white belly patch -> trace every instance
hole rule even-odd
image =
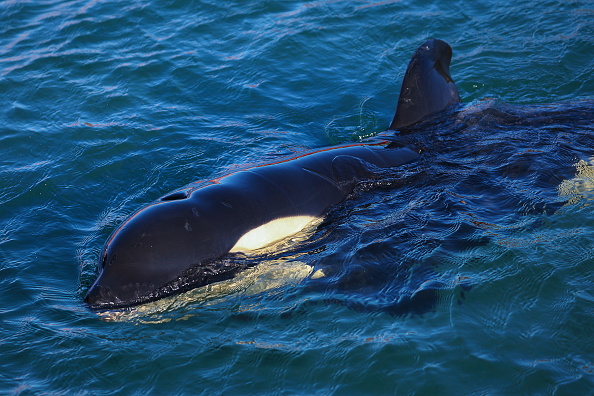
[[[229,252],[245,252],[261,248],[283,239],[300,231],[310,224],[316,221],[319,218],[311,216],[292,216],[273,220],[256,228],[251,230],[242,236]]]

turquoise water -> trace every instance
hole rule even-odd
[[[594,6],[588,1],[521,1],[509,2],[312,1],[254,2],[0,2],[0,344],[0,391],[7,394],[68,393],[113,394],[283,393],[292,394],[491,393],[588,394],[594,390],[594,289],[593,285],[594,197]],[[300,241],[260,258],[260,271],[217,289],[201,290],[122,314],[99,315],[85,308],[82,298],[96,277],[99,251],[111,232],[135,210],[184,185],[221,176],[240,167],[323,146],[354,141],[382,132],[392,120],[402,76],[413,50],[429,36],[444,39],[454,48],[451,71],[465,106],[416,130],[406,138],[425,153],[418,162],[382,174],[382,179],[365,185]],[[427,283],[439,285],[436,299],[406,302]],[[327,276],[311,280],[310,271],[322,269]]]

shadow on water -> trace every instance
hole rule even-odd
[[[326,277],[310,282],[323,290],[323,302],[344,305],[357,311],[380,312],[396,315],[422,315],[434,311],[442,299],[461,304],[473,286],[473,280],[459,275],[459,270],[472,261],[485,260],[496,251],[504,251],[515,245],[525,232],[537,230],[552,216],[567,206],[571,199],[575,200],[576,189],[589,192],[592,181],[587,170],[581,170],[578,188],[564,187],[569,193],[561,193],[562,187],[574,178],[576,171],[573,164],[587,165],[580,156],[587,157],[587,150],[581,152],[574,147],[594,147],[591,121],[594,117],[594,103],[590,101],[552,105],[517,107],[491,101],[483,101],[460,109],[446,118],[441,114],[393,138],[399,144],[411,146],[424,153],[420,161],[399,169],[379,171],[377,179],[361,186],[351,199],[330,213],[317,232],[331,227],[333,232],[320,240],[330,252],[333,239],[343,244],[319,259],[318,266],[325,269]]]

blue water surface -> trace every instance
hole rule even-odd
[[[594,6],[590,1],[450,1],[198,1],[145,2],[73,1],[0,1],[0,392],[8,394],[394,394],[591,394],[594,389],[594,209]],[[296,152],[364,139],[385,131],[392,119],[404,71],[416,47],[431,36],[447,41],[454,50],[451,69],[464,105],[425,123],[404,138],[424,154],[415,163],[380,173],[327,215],[322,225],[257,258],[259,269],[229,284],[197,290],[129,311],[98,314],[85,307],[82,298],[97,276],[99,251],[113,230],[137,209],[180,187],[221,176],[251,164],[273,161]]]

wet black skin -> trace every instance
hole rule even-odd
[[[278,218],[303,215],[319,217],[350,194],[359,181],[370,178],[376,168],[395,167],[416,160],[419,154],[407,148],[393,148],[387,140],[374,139],[364,143],[347,145],[323,149],[275,163],[256,167],[233,173],[217,180],[217,182],[195,190],[183,190],[164,196],[161,200],[138,211],[119,227],[106,242],[99,259],[101,270],[99,276],[86,295],[85,301],[91,308],[104,309],[127,307],[154,300],[200,286],[230,278],[245,268],[221,260],[245,233]],[[390,128],[404,128],[459,101],[458,92],[449,74],[451,47],[441,40],[428,40],[419,47],[412,58],[404,79],[396,115]]]
[[[458,90],[450,74],[449,68],[453,49],[443,40],[431,39],[420,45],[411,58],[401,88],[396,113],[389,129],[396,130],[407,127],[421,121],[428,116],[460,102]]]

